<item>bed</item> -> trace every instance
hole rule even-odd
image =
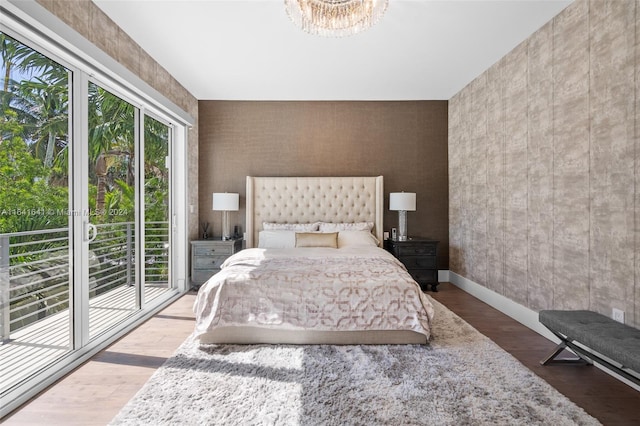
[[[429,299],[399,261],[381,247],[383,226],[383,176],[371,177],[247,177],[246,206],[246,249],[231,256],[224,263],[221,270],[201,287],[194,305],[196,320],[195,332],[201,343],[255,344],[260,343],[304,344],[425,344],[429,339],[433,308]]]

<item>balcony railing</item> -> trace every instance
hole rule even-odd
[[[9,339],[10,335],[20,329],[69,308],[69,280],[71,268],[68,228],[42,230],[0,234],[0,337],[2,341]],[[132,286],[135,281],[135,224],[130,222],[97,225],[97,238],[89,244],[89,285],[90,297],[94,297],[121,286]],[[169,252],[169,222],[146,222],[145,227],[145,249],[144,256],[145,284],[168,284]]]

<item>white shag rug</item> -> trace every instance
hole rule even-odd
[[[189,337],[112,421],[112,425],[414,425],[593,425],[600,423],[562,395],[503,350],[437,301],[433,301],[436,311],[431,342],[427,345],[365,345],[343,346],[326,345],[308,346],[284,345],[201,345]]]

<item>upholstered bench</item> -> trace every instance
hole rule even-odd
[[[640,330],[618,322],[601,314],[595,312],[582,310],[574,311],[552,310],[544,310],[539,312],[539,321],[559,338],[561,342],[550,356],[540,363],[546,365],[553,361],[560,352],[567,348],[571,349],[579,358],[591,364],[595,361],[635,383],[640,385]]]

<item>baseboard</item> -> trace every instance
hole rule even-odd
[[[518,303],[477,283],[454,272],[449,271],[449,281],[461,289],[486,303],[522,324],[557,344],[561,341],[539,322],[537,312]]]
[[[438,282],[450,282],[449,277],[449,270],[438,270]]]
[[[537,312],[518,303],[454,272],[450,271],[439,271],[439,278],[446,275],[449,282],[480,300],[510,317],[556,344],[561,341],[539,322]],[[607,368],[595,362],[595,366],[610,375],[637,390],[640,391],[640,386],[616,374]]]

